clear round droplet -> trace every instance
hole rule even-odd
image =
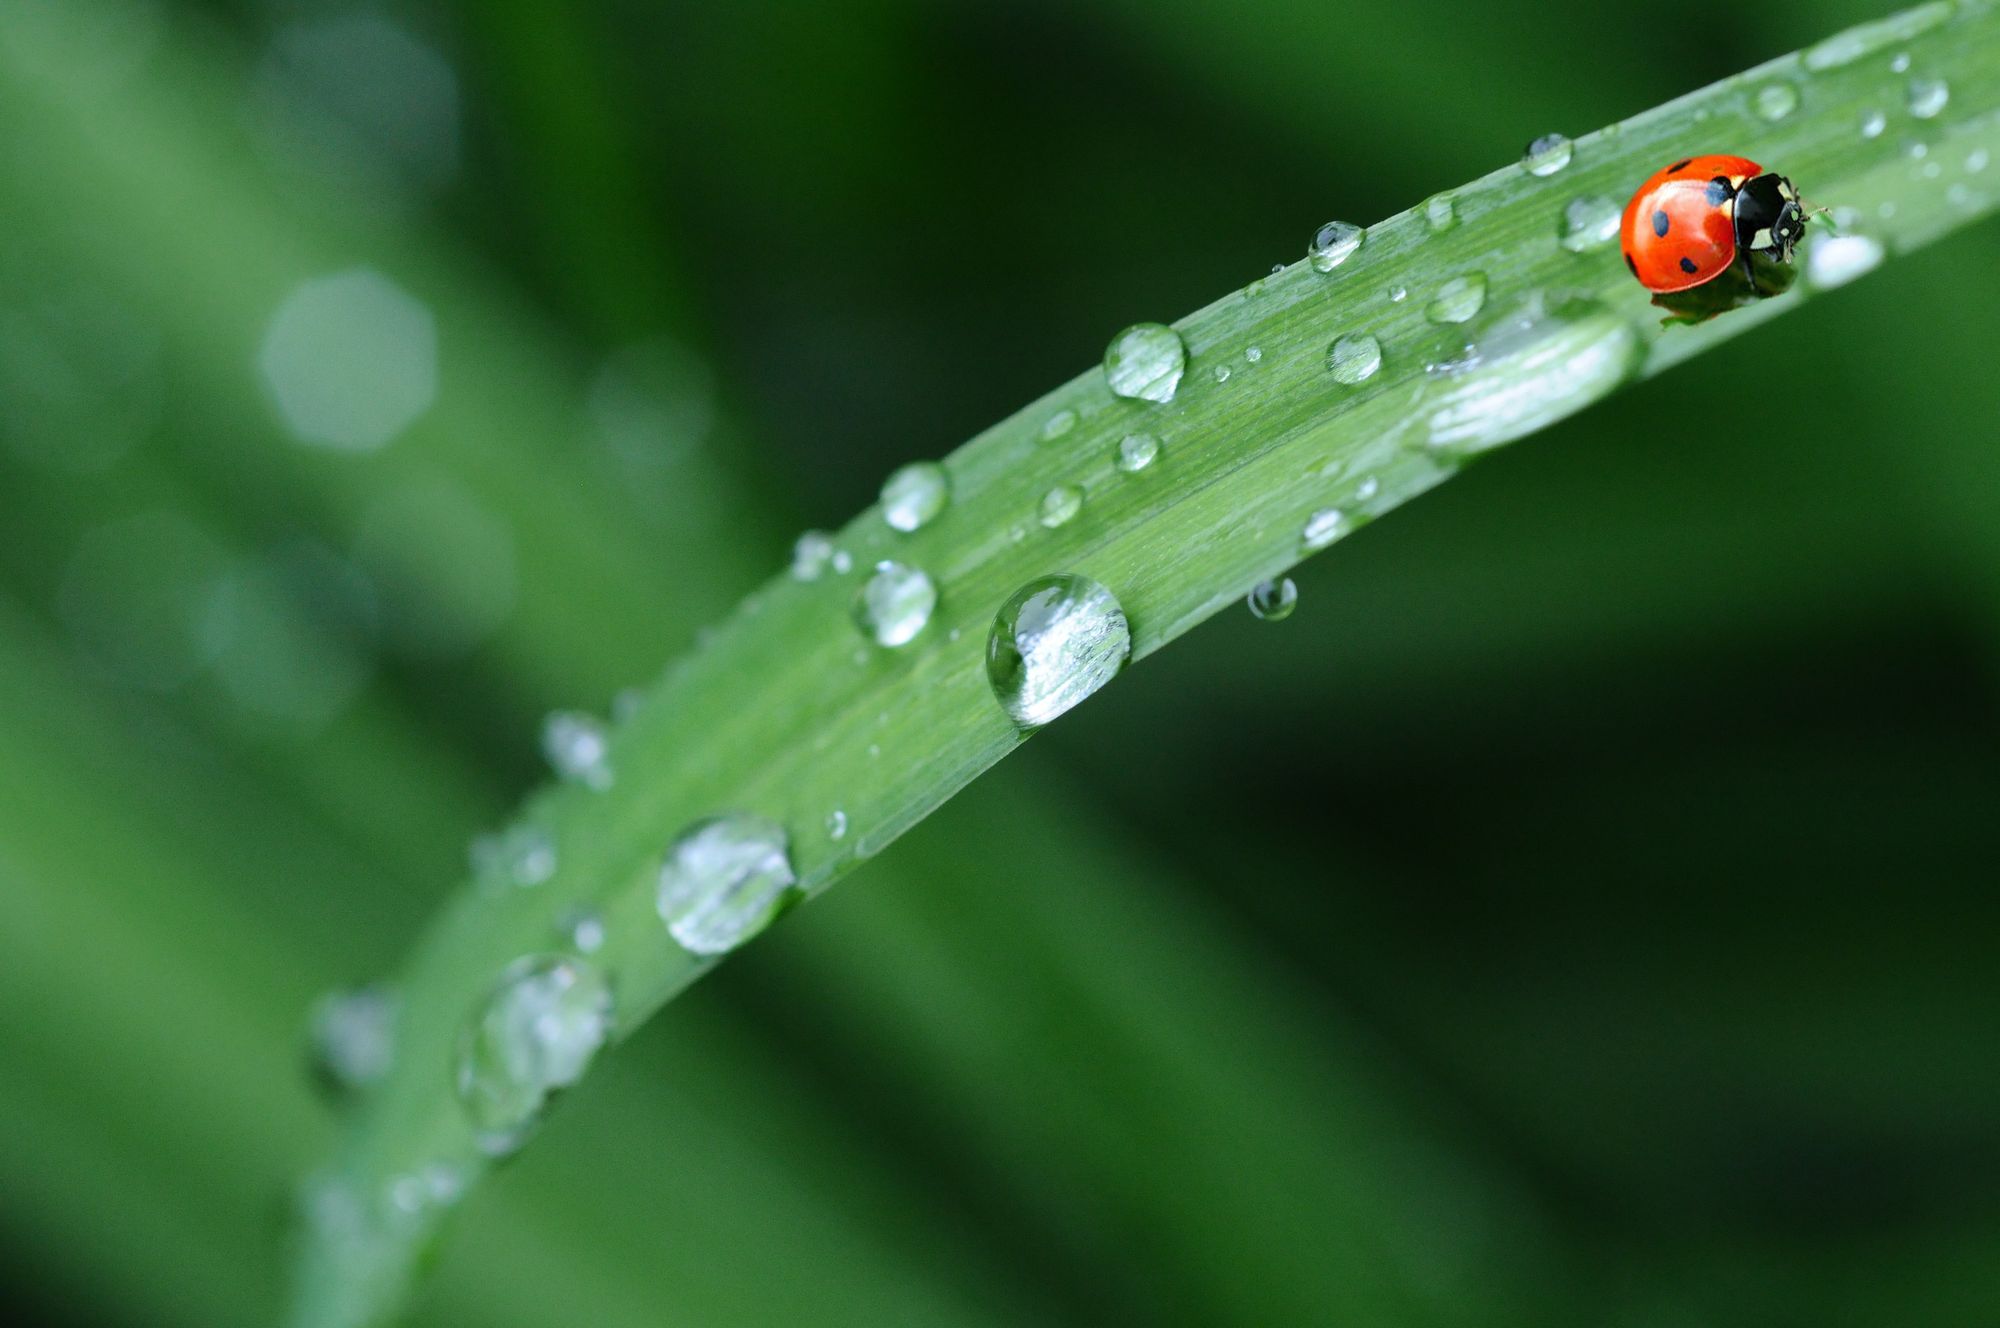
[[[1457,221],[1455,202],[1449,194],[1440,194],[1432,197],[1423,205],[1423,216],[1428,231],[1433,234],[1441,234],[1453,228]]]
[[[1078,421],[1077,413],[1071,409],[1065,408],[1057,411],[1045,421],[1038,434],[1039,440],[1043,442],[1052,442],[1066,435],[1073,430]]]
[[[515,1149],[538,1122],[550,1095],[579,1081],[612,1028],[612,997],[607,982],[594,966],[580,959],[555,955],[531,955],[511,965],[461,1032],[454,1079],[459,1098],[488,1152],[501,1153]]]
[[[1102,584],[1080,575],[1066,574],[1039,578],[1019,588],[998,611],[988,639],[987,676],[1001,708],[1018,727],[1031,728],[1047,724],[1101,689],[1120,672],[1131,654],[1130,626],[1116,596]]]
[[[843,840],[848,831],[849,821],[847,813],[837,808],[827,814],[824,823],[825,832],[830,840],[837,841]]]
[[[1116,460],[1116,464],[1121,471],[1132,473],[1145,469],[1157,459],[1160,451],[1160,443],[1157,437],[1149,433],[1136,433],[1125,436],[1119,444]]]
[[[1253,365],[1261,362],[1264,354],[1260,346],[1252,345],[1245,349],[1244,356],[1246,363]]]
[[[1863,114],[1859,128],[1864,139],[1875,139],[1885,132],[1887,125],[1887,117],[1880,109],[1872,109]]]
[[[1378,478],[1372,475],[1363,478],[1357,485],[1354,494],[1356,501],[1366,502],[1376,497],[1380,490],[1380,482]]]
[[[609,755],[609,734],[603,722],[588,714],[572,711],[558,711],[549,715],[543,724],[542,743],[544,753],[558,777],[599,790],[608,789],[614,780]]]
[[[1785,119],[1798,107],[1800,98],[1798,91],[1792,84],[1782,81],[1777,81],[1761,87],[1754,96],[1754,104],[1758,115],[1767,121],[1775,122]]]
[[[1889,66],[1892,72],[1901,73],[1907,72],[1911,64],[1911,55],[1906,51],[1899,53],[1891,59]]]
[[[1572,140],[1561,134],[1548,134],[1533,140],[1524,151],[1523,164],[1530,173],[1539,177],[1545,177],[1558,173],[1570,163],[1574,149]]]
[[[864,634],[880,645],[893,648],[908,644],[927,626],[938,602],[938,591],[931,577],[921,569],[904,563],[886,560],[877,564],[874,572],[857,593],[853,606],[853,618]]]
[[[1307,255],[1310,265],[1318,272],[1329,273],[1346,261],[1364,242],[1367,233],[1361,227],[1341,221],[1327,222],[1316,232],[1308,248]]]
[[[1314,552],[1325,548],[1346,532],[1348,523],[1345,513],[1339,508],[1325,508],[1313,512],[1309,517],[1302,531],[1301,538],[1302,547],[1305,552]]]
[[[1806,275],[1810,285],[1823,290],[1838,288],[1864,275],[1879,265],[1885,256],[1882,244],[1871,236],[1850,233],[1842,235],[1821,235],[1815,238],[1807,254]]]
[[[394,989],[381,983],[360,988],[331,992],[315,1003],[309,1019],[311,1062],[318,1082],[334,1096],[348,1096],[360,1093],[385,1079],[393,1065],[395,1023],[401,1002]]]
[[[889,476],[881,489],[880,500],[884,520],[891,528],[904,533],[914,532],[928,523],[944,510],[949,498],[949,482],[943,467],[936,462],[924,461],[903,466]]]
[[[1217,365],[1212,372],[1213,380],[1219,384],[1226,383],[1230,379],[1232,371],[1227,365]]]
[[[1084,493],[1080,487],[1072,485],[1060,485],[1048,491],[1041,501],[1038,511],[1038,519],[1043,527],[1053,529],[1065,525],[1080,512],[1084,501]]]
[[[822,577],[832,565],[837,551],[832,537],[824,531],[810,530],[800,535],[794,546],[790,572],[794,579],[804,582],[816,581]]]
[[[558,923],[558,929],[581,954],[590,955],[601,949],[606,939],[606,928],[602,915],[595,909],[585,906],[578,906],[565,911]]]
[[[735,814],[697,822],[676,839],[661,870],[656,897],[657,908],[671,935],[685,950],[703,956],[727,953],[761,932],[790,901],[797,883],[789,852],[789,839],[783,827],[763,817]]]
[[[1379,371],[1382,363],[1382,351],[1379,341],[1372,335],[1365,333],[1350,333],[1337,338],[1329,347],[1326,358],[1327,368],[1337,382],[1352,386],[1366,381]]]
[[[1476,272],[1455,277],[1443,284],[1425,311],[1426,318],[1434,324],[1459,324],[1470,320],[1483,308],[1487,293],[1487,279],[1483,273]]]
[[[1617,239],[1623,207],[1614,199],[1600,194],[1575,198],[1565,206],[1558,232],[1560,245],[1570,253],[1582,254],[1607,247]]]
[[[1246,605],[1252,616],[1262,621],[1276,622],[1288,618],[1294,611],[1298,596],[1296,584],[1290,576],[1261,582],[1251,590],[1246,598]]]
[[[1388,299],[1393,303],[1400,303],[1406,300],[1408,295],[1407,288],[1401,285],[1397,285],[1388,289],[1386,293]]]
[[[1920,77],[1911,79],[1908,87],[1907,102],[1910,113],[1918,119],[1931,119],[1940,114],[1948,104],[1950,92],[1945,79]]]
[[[1186,364],[1186,348],[1179,334],[1169,327],[1158,323],[1140,323],[1126,329],[1113,338],[1106,351],[1104,367],[1109,388],[1117,397],[1163,403],[1172,400],[1184,373]]]

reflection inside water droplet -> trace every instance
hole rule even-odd
[[[1026,728],[1047,724],[1099,690],[1121,671],[1132,650],[1129,625],[1119,600],[1100,583],[1079,575],[1055,575],[1031,581],[1015,592],[997,613],[988,641],[987,671],[995,697],[1014,724]]]

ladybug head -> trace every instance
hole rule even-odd
[[[1787,177],[1773,173],[1765,173],[1746,181],[1737,192],[1733,212],[1736,240],[1739,248],[1764,255],[1781,262],[1789,260],[1793,250],[1803,237],[1807,214],[1796,190]]]

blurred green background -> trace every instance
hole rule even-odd
[[[1537,133],[1589,130],[1881,11],[1864,0],[1624,7],[1568,0],[701,3],[563,0],[0,0],[0,1267],[10,1296],[51,1325],[256,1325],[281,1314],[288,1191],[333,1137],[301,1066],[305,1012],[324,989],[389,973],[462,872],[467,843],[542,777],[536,730],[551,707],[605,709],[783,562],[798,528],[844,522],[899,462],[939,453],[1091,362],[1117,326],[1180,315],[1299,253],[1328,217],[1369,222],[1508,161]],[[873,1323],[1948,1324],[2000,1318],[2000,983],[1994,969],[2000,554],[1999,232],[1990,221],[1492,460],[1300,571],[1301,609],[1281,626],[1230,614],[1138,669],[642,1029],[462,1215],[417,1318],[432,1325]]]

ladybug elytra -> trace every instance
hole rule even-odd
[[[1619,236],[1627,265],[1645,288],[1665,296],[1702,286],[1737,266],[1754,294],[1759,293],[1753,255],[1784,265],[1803,236],[1808,211],[1790,180],[1740,156],[1715,154],[1683,158],[1655,174],[1639,187],[1623,213]]]

